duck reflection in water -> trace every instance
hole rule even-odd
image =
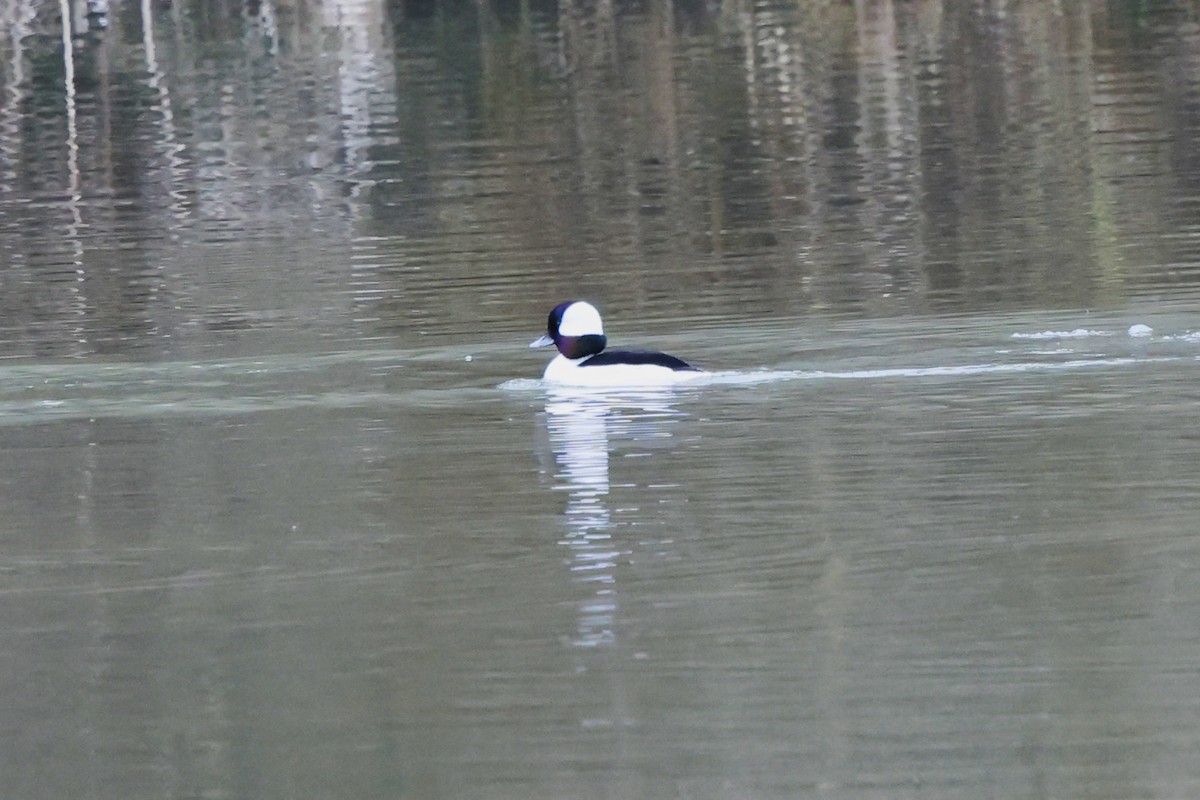
[[[637,524],[638,507],[625,502],[617,520],[610,505],[610,441],[646,443],[671,439],[670,425],[684,415],[674,405],[678,398],[667,389],[614,392],[555,387],[547,398],[544,417],[554,462],[554,488],[567,492],[567,501],[563,516],[566,532],[561,544],[571,549],[570,566],[575,581],[591,589],[579,604],[576,635],[572,643],[583,648],[610,645],[616,641],[616,623],[618,612],[618,569],[630,559],[632,543],[619,540],[617,530]],[[623,477],[621,486],[630,485]]]

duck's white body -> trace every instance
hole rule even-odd
[[[547,333],[529,345],[535,347],[554,344],[560,352],[547,367],[543,375],[543,381],[562,385],[596,387],[623,387],[668,386],[695,380],[706,373],[677,358],[662,353],[646,351],[605,351],[606,341],[601,318],[594,306],[581,300],[561,304],[551,311],[548,320]]]

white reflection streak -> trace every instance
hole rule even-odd
[[[614,550],[610,530],[613,525],[607,503],[609,488],[608,418],[610,406],[597,398],[563,395],[551,398],[546,407],[549,435],[559,469],[556,476],[569,494],[565,517],[567,535],[564,542],[572,551],[571,571],[578,581],[597,585],[593,595],[580,603],[575,644],[588,648],[614,642],[613,621],[617,607],[614,569],[618,552]]]
[[[181,187],[183,183],[183,159],[178,155],[183,149],[176,134],[171,98],[167,88],[165,78],[157,59],[154,22],[152,11],[152,0],[141,0],[141,11],[144,55],[149,86],[158,95],[158,110],[161,116],[161,144],[167,163],[170,180],[168,184],[168,194],[171,199],[168,211],[176,221],[183,222],[187,216],[185,195]],[[175,235],[177,231],[173,229],[171,233]]]
[[[79,204],[81,200],[80,187],[81,182],[78,160],[79,153],[76,108],[75,75],[74,67],[70,0],[60,0],[60,11],[62,15],[62,34],[67,130],[68,184],[69,206],[72,212],[73,223],[70,232],[76,251],[77,258],[76,265],[81,266],[82,247],[77,235],[82,222]]]
[[[341,38],[338,97],[340,108],[341,139],[345,150],[346,165],[352,175],[367,175],[371,167],[369,152],[373,143],[372,128],[374,122],[373,97],[383,87],[394,85],[389,70],[391,48],[384,39],[387,14],[379,0],[340,0],[328,7],[329,24],[336,27]],[[372,183],[363,177],[352,186],[352,194],[356,196]]]
[[[10,59],[7,72],[9,79],[6,89],[7,101],[0,104],[0,152],[4,158],[1,189],[9,191],[15,186],[21,149],[21,105],[26,83],[24,49],[24,40],[32,34],[31,24],[37,15],[31,0],[25,0],[11,8],[0,10],[0,24],[8,34]]]
[[[81,317],[86,314],[86,303],[82,300],[80,285],[86,277],[83,268],[83,248],[80,233],[82,226],[81,207],[81,186],[77,122],[73,41],[70,0],[60,0],[60,12],[62,16],[62,36],[67,127],[68,195],[68,207],[71,213],[71,222],[68,227],[68,238],[72,246],[76,286],[71,289],[76,298],[75,306],[76,314]],[[86,341],[82,323],[75,331],[78,343]]]
[[[271,0],[264,0],[258,10],[258,25],[270,43],[268,50],[270,55],[275,56],[279,55],[279,45],[280,39],[278,25],[278,17],[274,4]]]

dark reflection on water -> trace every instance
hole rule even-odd
[[[695,2],[626,4],[349,0],[8,0],[0,5],[0,777],[11,797],[963,797],[1192,797],[1198,795],[1197,471],[1197,89],[1200,11],[1194,2]],[[662,347],[718,372],[712,382],[670,394],[562,395],[535,382],[545,362],[524,348],[556,301],[582,294],[602,306],[613,344]]]

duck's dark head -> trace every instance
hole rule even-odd
[[[530,344],[531,348],[554,344],[564,357],[574,360],[600,353],[606,345],[606,339],[600,314],[594,306],[584,301],[569,301],[558,305],[548,314],[547,333]]]

